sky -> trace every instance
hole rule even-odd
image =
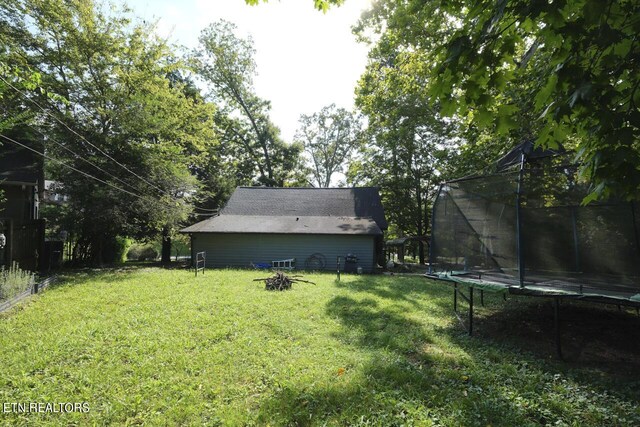
[[[130,0],[126,3],[134,10],[136,15],[150,21],[158,21],[158,33],[173,42],[192,48],[197,46],[200,31],[210,23],[223,18],[238,25],[238,35],[253,38],[256,51],[257,76],[253,79],[257,95],[272,102],[271,120],[281,129],[284,141],[291,142],[297,128],[300,114],[311,114],[332,103],[348,109],[353,108],[354,88],[367,63],[367,46],[356,42],[355,37],[351,32],[351,26],[356,23],[362,11],[369,7],[371,0],[347,0],[342,7],[333,7],[325,14],[314,9],[312,0],[274,0],[254,6],[247,6],[243,0]]]

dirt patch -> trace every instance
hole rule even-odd
[[[633,372],[640,375],[640,318],[635,311],[623,308],[619,311],[616,306],[603,306],[572,301],[562,303],[560,307],[560,323],[562,351],[564,360],[578,363],[582,365],[596,365],[616,371]],[[531,302],[511,300],[504,303],[503,308],[493,308],[488,311],[480,310],[475,329],[474,335],[498,341],[506,341],[534,353],[547,357],[556,356],[554,328],[553,306],[550,300]]]

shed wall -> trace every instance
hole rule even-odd
[[[352,253],[359,258],[359,266],[363,268],[363,272],[373,272],[375,265],[375,248],[374,244],[375,236],[367,235],[303,235],[269,234],[193,233],[192,247],[194,252],[206,251],[206,268],[241,267],[250,267],[251,263],[269,263],[274,260],[296,258],[296,269],[304,269],[306,259],[314,253],[322,253],[326,258],[326,265],[325,270],[336,271],[337,256],[341,256],[343,264],[345,255]]]

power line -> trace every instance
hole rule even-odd
[[[114,179],[131,188],[136,191],[138,190],[132,185],[120,178],[103,169],[103,168],[70,149],[70,148],[50,137],[46,135],[35,127],[27,124],[25,125],[37,132],[45,138],[45,141],[50,141],[54,143],[72,154],[78,158],[84,161]]]
[[[17,88],[0,75],[0,79],[30,102],[37,106],[42,111],[47,115],[55,120],[66,128],[71,132],[86,142],[109,159],[145,183],[173,199],[175,199],[175,197],[165,190],[147,180],[118,161],[81,135],[44,108],[36,101],[31,98],[24,92]],[[55,143],[108,175],[131,188],[135,189],[135,187],[103,169],[94,163],[81,156],[62,144],[52,139],[51,140]],[[197,210],[216,213],[216,209],[210,209],[197,207],[193,206],[194,210]],[[31,126],[27,125],[39,133],[46,138],[47,138],[43,133]],[[85,174],[85,173],[72,167],[71,168],[81,173]],[[50,158],[51,160],[64,163],[56,159]]]
[[[36,150],[5,135],[0,134],[0,137],[7,141],[24,148],[46,159],[62,165],[79,173],[87,177],[125,193],[135,197],[143,201],[146,199],[156,202],[157,201],[147,196],[144,196],[124,189],[94,176],[72,166],[66,162],[60,160],[47,155]],[[212,216],[217,215],[217,212],[213,213],[199,213],[193,212],[192,214],[199,216]]]
[[[62,165],[71,169],[83,175],[102,183],[112,187],[120,191],[131,195],[135,197],[142,198],[142,196],[121,188],[117,186],[87,173],[72,166],[65,162],[55,158],[51,157],[13,139],[2,134],[0,134],[0,138],[1,137],[10,142],[17,145],[29,150],[47,159]]]
[[[89,141],[58,118],[56,116],[49,112],[36,101],[32,99],[25,93],[13,85],[2,76],[0,74],[0,80],[4,81],[9,86],[22,95],[26,99],[35,105],[47,115],[55,120],[66,128],[71,132],[86,142],[102,154],[127,171],[150,186],[155,188],[159,191],[173,198],[173,196],[161,188],[145,179],[145,178],[134,172],[119,162],[107,153],[94,144]]]

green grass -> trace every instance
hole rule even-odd
[[[269,292],[251,280],[266,273],[249,271],[208,271],[198,278],[182,270],[132,269],[119,271],[76,273],[63,278],[62,283],[0,318],[0,402],[89,402],[90,413],[56,414],[0,414],[3,424],[254,425],[495,425],[640,425],[638,378],[609,375],[593,367],[577,367],[521,350],[519,346],[480,337],[468,338],[451,313],[451,293],[449,287],[417,277],[346,276],[337,284],[334,275],[305,275],[318,285],[296,284],[290,292]],[[483,312],[486,317],[495,312],[489,307]],[[502,304],[496,299],[490,307]]]

